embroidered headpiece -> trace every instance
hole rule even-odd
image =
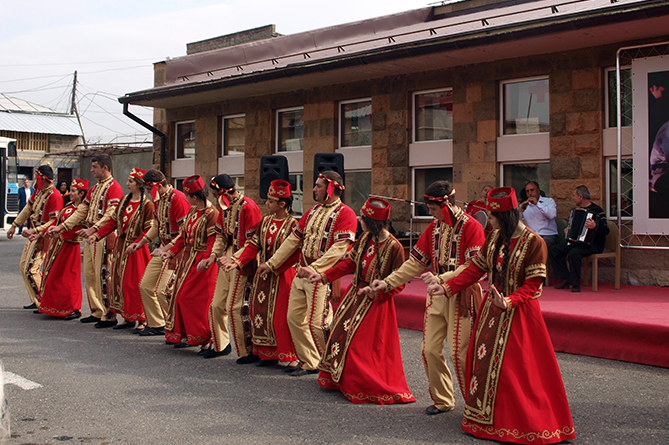
[[[281,198],[285,198],[291,196],[291,187],[289,182],[281,179],[271,181],[267,194],[268,199],[271,199],[277,201]]]
[[[198,175],[194,175],[187,178],[183,180],[183,188],[184,192],[192,195],[201,190],[206,186],[202,178]]]
[[[335,187],[342,191],[345,190],[345,186],[341,184],[334,180],[330,179],[326,177],[321,173],[319,173],[319,178],[327,182],[327,190],[326,192],[329,200],[333,195],[333,191]]]
[[[424,193],[423,198],[426,203],[429,202],[437,203],[440,205],[442,214],[444,218],[445,223],[452,226],[453,224],[449,208],[446,204],[449,198],[455,194],[456,191],[453,187],[451,191],[448,195],[440,196],[431,196]]]
[[[376,198],[368,198],[361,208],[361,214],[375,220],[379,221],[383,221],[388,220],[391,206],[388,202],[382,199]],[[378,207],[372,204],[377,203],[382,205],[382,207]]]
[[[41,165],[35,170],[37,171],[36,184],[37,189],[40,190],[43,188],[43,180],[49,181],[49,183],[53,182],[54,176],[52,168],[48,165]]]
[[[211,178],[210,187],[215,190],[220,194],[225,193],[230,193],[235,190],[236,186],[234,181],[229,175],[225,174],[220,174]]]
[[[71,186],[81,190],[88,190],[89,186],[89,182],[90,181],[76,178],[72,180],[72,182]]]
[[[500,187],[492,189],[488,193],[488,198],[487,209],[492,212],[505,212],[513,209],[517,207],[518,203],[515,191],[512,187]],[[494,198],[493,196],[500,193],[509,193],[501,198]]]

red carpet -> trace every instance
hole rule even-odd
[[[622,286],[620,290],[615,290],[612,284],[600,283],[598,292],[592,292],[591,287],[582,287],[582,292],[574,294],[567,290],[556,290],[552,287],[544,288],[540,301],[543,315],[556,351],[632,362],[664,367],[669,367],[669,289],[660,287]],[[398,325],[402,328],[422,330],[426,287],[420,279],[413,279],[401,294],[395,297]],[[350,284],[351,276],[342,278],[343,291]]]

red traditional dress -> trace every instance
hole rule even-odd
[[[299,249],[274,273],[270,273],[261,278],[256,274],[253,281],[251,303],[251,331],[253,342],[253,353],[264,360],[272,360],[277,359],[281,362],[291,362],[297,359],[287,320],[288,301],[292,282],[296,272],[295,264],[299,261]],[[240,269],[260,254],[260,263],[265,263],[288,237],[297,223],[293,217],[289,216],[283,219],[275,219],[274,214],[264,218],[258,226],[255,234],[245,246],[233,259],[238,263]]]
[[[29,228],[34,230],[39,234],[47,230],[56,219],[58,213],[63,207],[62,196],[52,185],[41,189],[32,194],[27,204],[16,218],[12,225],[17,228],[29,220]],[[49,240],[41,236],[33,241],[27,239],[22,252],[19,267],[25,283],[27,291],[32,302],[39,306],[39,298],[42,281],[42,275],[41,268],[45,253],[48,248]]]
[[[392,235],[377,245],[370,232],[364,232],[341,262],[324,273],[326,280],[330,282],[349,273],[356,273],[335,314],[334,322],[325,353],[320,362],[319,385],[325,388],[338,388],[351,403],[373,403],[380,404],[407,403],[416,401],[407,386],[403,367],[394,301],[392,297],[403,290],[404,285],[380,295],[374,300],[356,294],[359,289],[368,285],[375,279],[382,279],[404,263],[404,250],[400,242]]]
[[[80,311],[82,302],[81,271],[81,253],[80,244],[83,238],[76,236],[77,231],[84,228],[82,224],[68,231],[61,232],[58,237],[50,242],[43,264],[43,276],[40,297],[40,312],[46,314],[60,317],[64,317],[75,311]],[[75,205],[71,202],[58,213],[56,224],[60,224],[76,210]]]
[[[110,293],[110,311],[121,315],[125,320],[144,322],[145,316],[142,304],[139,285],[150,258],[150,253],[147,245],[142,246],[139,250],[131,254],[126,254],[126,250],[130,244],[140,241],[150,229],[154,223],[154,204],[144,196],[141,201],[133,202],[128,194],[117,208],[110,221],[96,233],[97,239],[102,239],[116,229],[117,237],[113,258]]]
[[[201,260],[209,258],[215,239],[215,225],[219,212],[210,205],[202,210],[192,207],[178,236],[173,242],[173,246],[169,249],[173,257],[183,250],[183,253],[177,267],[173,296],[170,300],[166,322],[166,339],[171,342],[178,343],[185,337],[189,345],[205,345],[212,339],[208,321],[208,312],[215,288],[218,267],[212,267],[199,273],[196,269],[197,265]]]
[[[109,270],[111,258],[112,247],[115,241],[115,233],[94,244],[85,243],[83,259],[84,269],[83,271],[89,305],[91,309],[91,315],[102,320],[108,320],[108,316],[110,300],[109,295]],[[110,176],[105,179],[100,180],[88,190],[86,197],[68,219],[61,224],[64,230],[71,230],[75,225],[84,224],[89,228],[94,228],[98,230],[106,224],[115,212],[120,200],[123,196],[123,191],[120,184]]]
[[[511,239],[509,264],[504,287],[494,283],[504,295],[508,306],[507,310],[502,310],[486,299],[477,318],[467,357],[465,407],[462,429],[478,437],[493,440],[529,444],[548,444],[573,439],[575,434],[567,398],[552,344],[538,302],[546,272],[547,249],[541,237],[526,228],[517,239]],[[500,234],[496,229],[488,237],[483,247],[458,276],[444,284],[444,290],[449,297],[475,282],[487,272],[491,277],[493,266],[501,272],[504,252],[494,258],[495,245]]]

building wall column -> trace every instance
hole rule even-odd
[[[403,85],[397,85],[390,91],[372,95],[372,179],[371,190],[372,194],[403,199],[411,199],[411,178],[409,164],[409,132],[410,128],[409,117],[411,106],[408,93]],[[409,229],[408,221],[411,217],[411,206],[405,203],[391,202],[391,211],[390,218],[395,229],[399,231],[405,231]]]
[[[245,117],[245,154],[244,152],[245,187],[244,194],[258,203],[261,202],[259,194],[260,170],[260,160],[263,155],[270,155],[275,154],[273,130],[274,126],[273,112],[267,100],[254,100],[249,102]]]
[[[456,198],[461,201],[469,201],[479,199],[480,190],[486,185],[496,186],[500,182],[496,179],[498,175],[497,162],[497,137],[499,133],[499,122],[497,110],[497,85],[495,81],[469,81],[471,73],[464,72],[455,79],[453,93],[453,181],[456,192]]]
[[[550,139],[551,179],[550,184],[551,196],[556,200],[559,218],[568,218],[573,205],[572,192],[578,185],[586,185],[590,190],[592,201],[604,208],[604,201],[602,149],[602,127],[603,117],[601,68],[591,68],[558,70],[551,72],[549,80],[550,90]]]
[[[334,153],[338,145],[337,116],[337,101],[322,101],[322,102],[304,103],[303,126],[303,189],[304,193],[303,198],[303,206],[305,211],[315,204],[311,191],[313,187],[314,161],[314,157],[316,153]]]

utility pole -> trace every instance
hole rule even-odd
[[[76,104],[76,94],[77,76],[77,72],[75,69],[74,73],[71,105],[70,114],[75,114],[77,118],[82,135],[82,138],[85,149],[88,149],[84,132]]]

